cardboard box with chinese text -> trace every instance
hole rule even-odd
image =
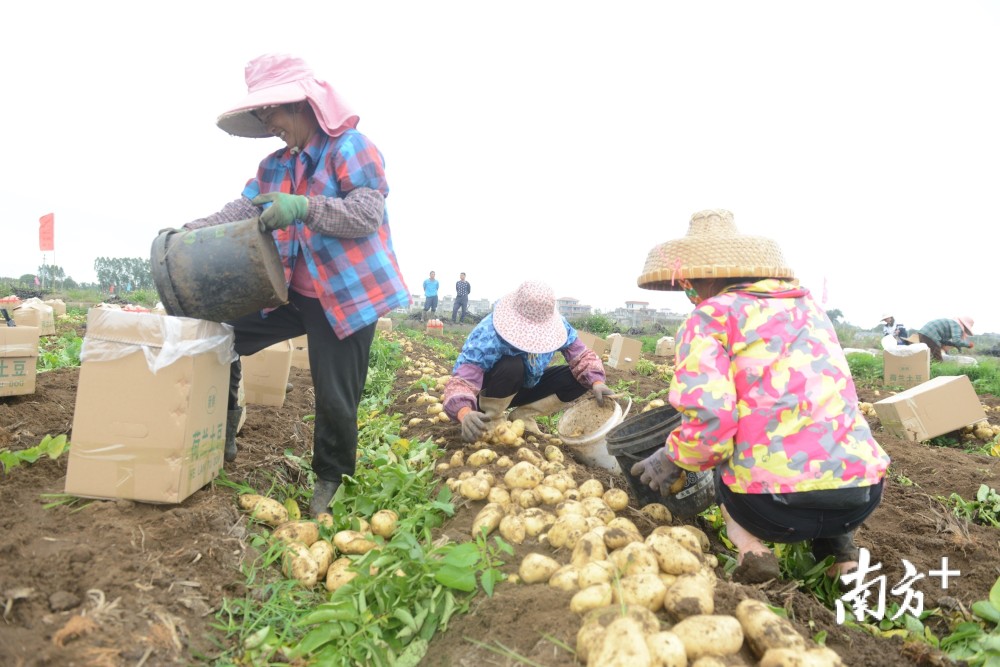
[[[12,311],[12,317],[18,326],[38,327],[40,336],[55,335],[55,320],[53,308],[35,297],[24,301]]]
[[[893,435],[906,440],[923,441],[951,432],[984,419],[986,414],[968,376],[940,376],[873,404],[884,429]]]
[[[280,407],[284,404],[293,351],[291,339],[274,344],[252,355],[241,357],[242,375],[245,389],[246,403],[250,405],[260,405]]]
[[[65,302],[60,299],[48,299],[43,302],[53,308],[53,313],[56,318],[66,315],[67,309]]]
[[[84,497],[119,498],[162,503],[179,503],[216,477],[223,464],[230,365],[234,358],[232,330],[229,326],[200,320],[93,308],[88,313],[87,329],[83,344],[65,488],[66,493]]]
[[[664,336],[657,340],[654,355],[660,357],[673,357],[675,353],[675,341],[673,337]]]
[[[36,387],[36,365],[38,353],[39,331],[37,327],[18,326],[8,327],[0,318],[0,397],[28,394],[34,394]]]
[[[885,386],[901,386],[905,388],[910,388],[918,385],[930,379],[930,350],[925,344],[918,344],[921,349],[902,355],[889,350],[883,350],[884,375],[883,382]],[[905,347],[896,349],[909,351]]]

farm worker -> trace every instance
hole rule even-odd
[[[436,314],[436,309],[438,305],[438,301],[439,281],[435,279],[435,271],[430,271],[429,278],[423,281],[423,287],[425,299],[423,310],[423,318],[426,319],[428,310],[432,316]]]
[[[907,331],[904,325],[896,322],[893,315],[885,313],[880,321],[883,329],[883,338],[887,336],[892,336],[898,345],[909,345],[910,343],[907,339]]]
[[[398,267],[384,203],[388,190],[382,156],[374,144],[356,129],[359,120],[327,82],[317,77],[303,59],[287,55],[263,55],[251,61],[245,69],[248,96],[217,118],[217,126],[232,135],[251,138],[278,137],[285,145],[264,157],[239,198],[225,205],[221,211],[184,225],[190,229],[257,217],[272,233],[280,255],[289,289],[289,302],[273,310],[253,314],[229,323],[235,328],[235,352],[248,356],[273,344],[306,334],[316,403],[312,466],[317,477],[310,505],[312,516],[326,512],[343,476],[354,474],[358,439],[357,413],[368,368],[369,355],[378,317],[410,303],[409,293]],[[236,430],[240,415],[236,399],[242,368],[237,360],[231,368],[225,460],[233,461],[237,456]]]
[[[471,285],[466,279],[466,274],[462,272],[456,284],[456,296],[454,302],[452,316],[452,322],[457,323],[464,320],[467,313],[468,303],[468,298],[471,291]],[[461,316],[457,316],[460,309],[461,311]]]
[[[928,345],[932,358],[937,361],[943,361],[942,353],[944,347],[964,348],[973,349],[975,344],[967,338],[973,334],[974,319],[966,315],[953,318],[942,318],[933,320],[927,323],[908,339],[911,343],[924,343]]]
[[[526,430],[539,433],[535,418],[551,414],[568,406],[571,402],[591,390],[599,405],[614,392],[606,386],[603,364],[596,354],[579,340],[576,330],[556,311],[554,291],[542,282],[527,281],[498,301],[493,311],[477,324],[465,341],[443,395],[444,410],[452,418],[460,422],[463,440],[471,443],[485,434],[493,421],[503,419],[507,408],[514,407],[509,420],[523,419]],[[561,352],[567,364],[549,366],[556,352]]]
[[[717,503],[721,506],[729,538],[739,551],[735,577],[745,582],[759,582],[778,577],[778,561],[761,540],[786,543],[810,540],[816,560],[835,557],[828,574],[836,576],[857,567],[853,532],[880,503],[889,458],[873,437],[859,409],[855,385],[831,321],[806,288],[800,287],[775,241],[739,234],[729,211],[711,210],[693,214],[687,236],[658,245],[649,254],[638,286],[651,290],[683,290],[695,308],[677,331],[675,374],[669,389],[669,401],[682,415],[680,425],[668,435],[665,446],[635,465],[629,472],[665,495],[682,472],[715,469]]]

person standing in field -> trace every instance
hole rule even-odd
[[[354,475],[358,440],[357,413],[368,368],[369,354],[378,318],[394,309],[410,305],[410,294],[397,265],[385,204],[388,189],[382,155],[370,139],[356,130],[360,118],[349,109],[329,83],[317,77],[304,60],[288,55],[263,55],[251,61],[244,72],[249,95],[218,118],[217,126],[232,135],[251,138],[278,137],[285,145],[264,157],[239,197],[218,212],[184,225],[192,229],[257,217],[276,242],[288,286],[288,303],[267,312],[254,313],[229,323],[235,329],[235,352],[248,356],[273,344],[305,334],[308,341],[310,370],[315,389],[315,415],[312,467],[316,477],[309,508],[313,517],[326,512],[344,475]],[[242,367],[237,360],[231,367],[225,459],[229,463],[237,458],[236,429],[241,415],[236,402]]]
[[[452,323],[456,323],[463,320],[467,313],[468,303],[468,298],[471,291],[471,285],[466,279],[466,274],[463,272],[456,283],[456,295],[453,307],[452,318]],[[461,308],[461,316],[457,317],[458,312]]]
[[[435,272],[430,270],[429,278],[424,280],[423,284],[423,288],[425,299],[423,310],[423,320],[427,319],[427,313],[430,312],[432,317],[436,315],[436,309],[438,305],[438,300],[439,282],[435,277]]]
[[[695,308],[677,331],[675,373],[669,388],[669,402],[682,416],[680,425],[668,435],[664,445],[629,471],[664,497],[683,472],[715,469],[716,497],[726,523],[728,537],[739,550],[735,578],[752,584],[779,577],[778,560],[762,541],[789,543],[809,540],[817,562],[832,556],[831,577],[856,570],[858,553],[852,534],[880,503],[889,458],[876,441],[858,407],[858,397],[846,358],[829,317],[807,290],[799,285],[775,241],[739,234],[729,211],[711,210],[694,214],[685,237],[658,245],[649,254],[638,284],[645,289],[684,291]]]
[[[968,339],[973,333],[974,319],[966,315],[953,318],[942,318],[933,320],[927,323],[907,340],[913,343],[924,343],[929,346],[932,359],[943,362],[943,348],[947,347],[974,349],[974,343]]]

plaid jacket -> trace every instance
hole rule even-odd
[[[941,318],[926,323],[918,332],[922,334],[937,343],[939,347],[950,346],[961,348],[966,348],[971,347],[963,329],[958,321],[950,318]]]
[[[375,322],[381,316],[396,308],[410,305],[409,291],[403,280],[393,249],[387,213],[383,213],[382,223],[374,233],[358,238],[340,238],[315,232],[299,221],[284,230],[275,231],[274,236],[284,266],[286,278],[290,283],[296,257],[301,249],[328,319],[338,337],[342,339]],[[382,157],[377,148],[362,134],[353,129],[335,138],[321,132],[298,156],[283,148],[268,156],[260,163],[256,177],[247,183],[242,195],[249,200],[262,193],[279,191],[317,197],[342,198],[355,188],[366,187],[388,194]],[[295,159],[305,161],[305,182],[294,183]]]

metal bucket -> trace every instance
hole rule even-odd
[[[288,295],[284,270],[271,232],[260,231],[257,217],[193,230],[168,230],[161,233],[152,243],[151,266],[155,285],[167,314],[220,322],[227,322],[265,308],[280,306],[287,301]]]

